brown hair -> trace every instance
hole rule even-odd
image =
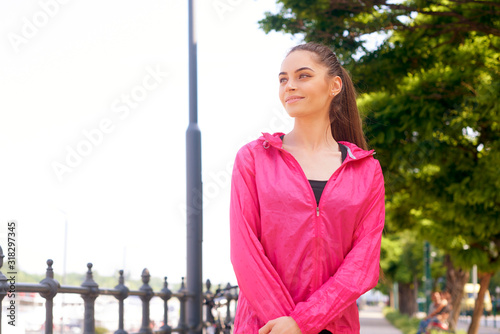
[[[356,92],[349,74],[340,64],[335,54],[325,45],[309,42],[309,43],[298,45],[292,48],[287,55],[295,51],[308,51],[314,53],[317,57],[318,61],[329,69],[328,75],[332,77],[339,76],[342,81],[342,88],[340,93],[334,97],[331,103],[329,114],[331,125],[331,131],[334,139],[338,141],[345,141],[353,143],[359,147],[366,150],[368,146],[362,130],[362,123],[359,111],[356,102]]]

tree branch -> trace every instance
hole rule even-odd
[[[448,0],[451,2],[463,4],[477,4],[493,6],[498,7],[500,8],[500,3],[491,1],[487,1],[477,0],[478,1],[473,0],[467,1],[469,0]]]

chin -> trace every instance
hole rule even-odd
[[[290,117],[295,117],[304,116],[308,114],[308,112],[302,109],[298,108],[285,108],[286,111]]]

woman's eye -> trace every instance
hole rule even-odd
[[[279,81],[279,83],[283,83],[286,82],[287,79],[285,78],[280,78]]]
[[[299,77],[300,78],[310,77],[310,75],[306,74],[300,74]]]

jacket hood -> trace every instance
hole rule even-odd
[[[280,132],[276,132],[272,134],[268,133],[262,132],[262,136],[258,138],[259,144],[260,142],[265,149],[272,147],[279,149],[282,149],[283,143],[280,137],[286,133]],[[347,147],[348,157],[353,160],[362,159],[362,158],[376,154],[374,150],[364,150],[360,148],[356,145],[352,143],[344,141],[337,141]]]

